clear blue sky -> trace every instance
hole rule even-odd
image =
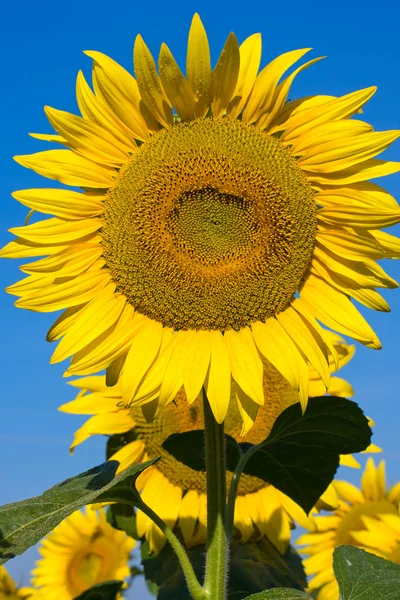
[[[368,105],[364,116],[377,130],[400,128],[399,109],[400,96],[398,35],[399,9],[393,0],[345,0],[325,3],[320,0],[304,1],[233,3],[202,3],[189,0],[180,3],[91,0],[69,0],[63,4],[47,1],[22,0],[4,5],[1,20],[2,90],[0,101],[2,117],[0,235],[1,246],[11,239],[8,228],[23,224],[26,210],[10,197],[11,190],[52,185],[13,162],[12,155],[45,150],[45,144],[29,138],[27,132],[51,132],[42,109],[45,104],[74,112],[77,108],[74,94],[76,73],[81,69],[90,74],[90,60],[82,54],[83,50],[101,50],[131,70],[134,36],[140,32],[152,51],[156,54],[162,41],[167,42],[180,64],[184,67],[187,35],[192,13],[199,11],[209,35],[214,61],[217,57],[229,32],[233,30],[240,40],[259,30],[263,35],[263,64],[285,51],[303,47],[314,47],[314,56],[329,56],[299,76],[293,88],[292,97],[316,94],[338,95],[371,85],[378,85],[378,92]],[[55,347],[45,341],[46,331],[54,320],[54,315],[27,312],[13,307],[13,298],[0,291],[2,394],[0,409],[0,504],[38,494],[58,481],[103,461],[104,439],[93,439],[78,449],[72,459],[68,453],[68,445],[74,430],[83,419],[56,412],[57,406],[73,397],[73,392],[61,377],[65,365],[49,366],[49,359]],[[342,372],[355,386],[357,400],[368,415],[376,420],[375,442],[385,447],[389,483],[400,479],[398,428],[400,410],[398,404],[400,290],[384,293],[392,307],[391,315],[364,311],[383,342],[384,350],[377,352],[358,346],[355,360]],[[27,583],[27,572],[33,563],[35,552],[7,564],[16,578]],[[0,262],[2,288],[20,279],[16,260]],[[386,179],[386,188],[400,199],[400,174]],[[391,275],[400,281],[400,263],[393,261],[385,265]],[[400,160],[400,142],[386,153],[387,159]],[[133,597],[145,600],[147,593],[139,586]],[[346,469],[345,475],[358,482],[359,473]]]

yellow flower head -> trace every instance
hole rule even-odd
[[[337,480],[332,484],[339,498],[339,507],[329,515],[315,517],[316,531],[303,535],[297,542],[302,545],[307,545],[300,551],[309,557],[303,561],[307,574],[313,576],[309,586],[310,590],[319,590],[316,596],[317,600],[339,600],[339,591],[332,567],[333,554],[335,547],[345,544],[359,547],[372,553],[400,564],[400,518],[399,513],[400,491],[400,481],[388,491],[385,480],[385,464],[383,460],[376,468],[372,458],[368,458],[359,489],[346,481]]]
[[[36,562],[36,567],[32,573],[32,583],[37,589],[38,598],[49,600],[72,600],[79,595],[96,584],[112,580],[124,580],[130,575],[129,560],[131,551],[135,544],[134,540],[127,536],[125,532],[115,529],[107,522],[105,510],[95,511],[89,508],[85,512],[77,511],[63,521],[43,541],[39,549],[42,558]]]
[[[173,402],[159,412],[154,421],[152,411],[156,406],[156,402],[137,408],[123,408],[120,383],[113,387],[106,387],[104,377],[88,377],[71,383],[82,390],[76,399],[60,407],[63,412],[92,415],[75,434],[71,450],[94,434],[116,434],[132,430],[132,440],[110,458],[120,462],[119,471],[153,457],[161,456],[161,460],[154,466],[148,469],[139,477],[137,487],[142,490],[143,499],[171,528],[178,525],[187,545],[204,544],[206,533],[206,474],[196,471],[178,461],[165,451],[161,444],[172,434],[204,428],[203,407],[200,396],[189,406],[182,390],[178,393]],[[303,510],[284,494],[256,477],[242,475],[235,507],[236,536],[243,542],[266,535],[282,554],[290,541],[290,533],[294,520],[308,528],[313,528],[313,519],[307,517]],[[225,423],[227,433],[240,442],[259,443],[267,437],[276,419],[285,408],[299,401],[299,394],[293,391],[289,384],[273,366],[265,366],[264,383],[264,393],[268,401],[259,410],[253,426],[248,433],[242,423],[240,407],[234,385],[229,411]],[[137,517],[137,528],[139,536],[145,536],[152,551],[159,551],[165,543],[165,538],[151,520],[139,511]],[[352,395],[351,386],[344,380],[333,376],[331,393],[341,396]],[[354,348],[345,345],[337,336],[334,340],[337,353],[341,356],[340,365],[344,364],[351,358]],[[312,395],[319,395],[323,385],[317,373],[310,371],[310,390]],[[332,506],[337,506],[337,498],[331,491],[324,500]],[[232,476],[228,472],[228,483]]]
[[[7,292],[19,296],[16,306],[46,312],[66,309],[47,334],[50,341],[61,340],[52,358],[52,363],[73,356],[67,375],[89,375],[107,368],[107,382],[113,384],[122,373],[121,392],[125,403],[144,404],[157,398],[160,406],[169,404],[183,385],[189,404],[193,403],[204,385],[217,422],[225,420],[234,383],[243,413],[255,415],[255,407],[264,404],[263,383],[266,363],[279,371],[307,404],[310,364],[329,387],[329,356],[333,351],[330,339],[316,320],[373,348],[380,348],[380,341],[351,301],[351,297],[372,309],[388,311],[388,304],[374,289],[398,286],[374,260],[400,256],[399,240],[379,229],[400,222],[400,208],[391,195],[368,180],[399,171],[400,164],[374,158],[400,136],[398,131],[374,132],[371,125],[355,117],[376,90],[372,87],[338,97],[319,95],[288,101],[289,90],[296,75],[319,59],[308,61],[284,76],[310,49],[294,50],[277,57],[260,71],[261,35],[253,34],[240,45],[232,32],[212,70],[207,35],[197,13],[189,31],[186,78],[165,43],[160,48],[158,67],[140,35],[134,44],[134,77],[109,57],[95,51],[85,52],[93,61],[92,90],[80,71],[77,81],[77,98],[81,116],[46,107],[46,113],[57,134],[34,134],[38,139],[60,143],[62,148],[15,158],[22,165],[74,189],[33,189],[14,192],[14,197],[32,210],[54,215],[48,219],[10,230],[18,237],[4,248],[1,255],[15,258],[48,256],[20,268],[29,277],[9,287]]]
[[[0,565],[0,600],[20,600],[30,598],[32,590],[29,588],[18,588],[13,580],[7,571],[5,567]]]

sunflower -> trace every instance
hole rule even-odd
[[[136,543],[122,531],[115,529],[107,522],[105,510],[95,511],[88,508],[85,513],[77,511],[60,523],[43,541],[39,549],[42,558],[36,563],[36,567],[32,572],[32,583],[35,587],[39,598],[44,597],[48,600],[72,600],[89,588],[99,583],[111,580],[125,580],[130,574],[129,561],[130,553]]]
[[[158,401],[139,407],[125,408],[121,399],[121,386],[107,387],[104,377],[94,376],[70,382],[81,390],[76,399],[60,407],[62,412],[92,415],[75,434],[71,450],[94,434],[117,434],[130,431],[124,446],[109,458],[120,461],[119,471],[152,457],[161,456],[162,460],[139,476],[138,488],[142,490],[143,500],[171,527],[178,525],[186,544],[190,546],[205,542],[206,528],[206,474],[195,471],[175,459],[163,449],[162,444],[171,434],[204,428],[203,407],[200,396],[190,406],[181,389],[172,403],[167,406],[153,420],[153,414]],[[280,552],[284,553],[290,540],[290,533],[294,520],[308,529],[313,528],[313,519],[307,517],[303,510],[283,493],[255,477],[242,474],[235,509],[236,537],[243,542],[266,535]],[[247,432],[240,413],[241,404],[237,402],[237,393],[234,383],[230,407],[226,420],[226,431],[240,442],[258,443],[267,437],[277,417],[285,408],[299,401],[299,394],[293,391],[286,379],[268,362],[264,368],[264,394],[267,401],[259,410],[253,427]],[[145,536],[152,551],[159,552],[165,543],[165,536],[140,510],[137,516],[137,529],[140,537]],[[346,345],[337,335],[329,334],[342,366],[350,359],[355,347]],[[345,380],[332,376],[330,393],[340,396],[352,396],[352,388]],[[317,373],[310,368],[310,393],[316,396],[325,388]],[[329,490],[323,497],[324,503],[332,507],[337,506],[337,499],[333,491]],[[346,464],[357,466],[356,459],[344,457]],[[331,369],[336,370],[331,357]],[[368,451],[380,450],[371,446]],[[232,476],[228,471],[228,483]]]
[[[189,31],[186,78],[165,43],[161,47],[157,66],[140,34],[133,45],[135,78],[112,59],[97,51],[85,52],[93,61],[92,90],[80,71],[77,80],[77,99],[81,116],[48,107],[44,111],[57,134],[33,134],[41,140],[59,143],[62,147],[15,158],[18,163],[71,188],[17,190],[13,196],[32,211],[47,213],[53,217],[9,230],[18,237],[4,248],[1,256],[17,258],[47,256],[20,268],[29,276],[8,288],[9,293],[19,296],[16,306],[39,312],[64,311],[48,333],[48,341],[61,340],[50,361],[57,362],[73,356],[67,375],[89,375],[107,369],[107,383],[111,385],[122,371],[121,389],[125,403],[148,403],[157,397],[160,407],[170,403],[182,386],[191,405],[204,385],[217,422],[225,420],[234,381],[242,408],[249,416],[263,403],[263,357],[288,380],[305,407],[308,395],[308,365],[312,364],[328,388],[330,342],[317,321],[372,348],[380,348],[380,341],[353,304],[351,298],[371,308],[388,312],[389,306],[374,288],[395,288],[397,284],[374,260],[400,256],[400,241],[379,229],[400,222],[400,209],[392,195],[368,180],[399,171],[400,164],[374,158],[399,137],[399,131],[375,132],[370,124],[354,118],[375,92],[374,86],[339,97],[320,95],[288,101],[290,87],[297,74],[320,59],[311,59],[285,77],[285,73],[311,49],[300,49],[281,54],[260,71],[261,35],[253,34],[240,45],[231,32],[213,70],[206,32],[197,13]]]
[[[356,546],[400,564],[400,520],[399,513],[400,491],[400,481],[388,491],[385,480],[385,464],[383,460],[376,468],[373,460],[369,458],[362,476],[360,489],[346,481],[337,480],[332,484],[339,498],[340,505],[331,515],[315,517],[316,531],[301,536],[297,543],[307,546],[300,551],[309,557],[303,561],[307,574],[313,576],[309,586],[311,591],[319,590],[316,596],[317,600],[339,600],[339,591],[332,565],[334,548],[343,544]]]
[[[32,592],[31,588],[18,588],[13,580],[7,571],[5,567],[0,565],[0,600],[17,600],[26,599],[31,597]]]

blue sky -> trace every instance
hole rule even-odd
[[[181,3],[90,0],[70,0],[62,5],[46,0],[23,0],[3,7],[3,25],[0,39],[3,89],[0,99],[2,117],[0,233],[1,246],[12,238],[6,229],[23,224],[27,210],[10,197],[11,190],[53,185],[13,162],[12,155],[45,150],[45,144],[29,138],[27,132],[51,132],[42,108],[45,104],[73,112],[77,109],[74,94],[76,73],[81,69],[89,76],[90,60],[82,54],[82,50],[101,50],[131,70],[133,40],[140,32],[155,55],[162,41],[167,42],[182,68],[185,63],[187,33],[193,13],[199,11],[208,32],[215,62],[229,32],[234,31],[240,41],[257,30],[263,34],[263,64],[285,51],[303,47],[314,47],[313,56],[328,55],[327,59],[308,69],[296,79],[291,98],[319,93],[338,95],[375,84],[379,90],[366,108],[364,117],[378,130],[399,128],[398,27],[399,10],[393,0],[332,2],[288,0],[284,3],[201,3],[190,0]],[[45,334],[55,317],[51,314],[30,313],[13,307],[13,298],[0,291],[2,394],[0,406],[0,504],[38,494],[58,481],[103,461],[104,439],[92,439],[77,450],[72,459],[67,452],[72,433],[83,419],[56,412],[57,406],[73,398],[73,391],[61,377],[65,365],[49,366],[49,359],[55,347],[45,342]],[[398,404],[398,341],[400,306],[400,291],[383,292],[392,307],[391,315],[362,310],[382,340],[384,349],[378,352],[358,346],[355,359],[342,373],[355,387],[357,401],[376,422],[374,441],[384,447],[389,484],[400,479],[400,450],[398,440],[399,409]],[[31,551],[22,558],[9,562],[9,568],[19,581],[27,582],[27,572],[33,563],[35,552]],[[19,279],[16,260],[0,262],[0,289]],[[400,175],[395,175],[383,183],[394,196],[400,197]],[[400,281],[400,263],[393,261],[385,265],[391,275]],[[399,160],[400,141],[385,153],[388,159]],[[359,473],[348,469],[341,474],[358,483]],[[139,587],[133,597],[146,599],[146,592]]]

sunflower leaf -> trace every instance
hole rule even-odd
[[[290,497],[308,513],[331,482],[339,465],[340,455],[365,450],[370,443],[371,431],[367,419],[356,403],[343,398],[323,396],[309,399],[306,411],[303,416],[299,403],[290,406],[277,418],[267,439],[257,446],[257,450],[251,454],[244,468],[244,473],[263,479]]]
[[[87,590],[73,600],[116,600],[123,587],[123,581],[111,581],[99,584],[98,584]]]
[[[361,549],[350,546],[341,546],[334,551],[333,566],[338,582],[342,600],[398,600],[400,587],[400,565],[376,556]]]
[[[227,453],[227,470],[234,471],[240,456],[247,453],[249,457],[242,472],[257,477],[273,485],[291,498],[308,513],[331,482],[339,465],[340,455],[359,452],[366,449],[370,443],[372,433],[367,419],[356,403],[343,398],[323,396],[309,399],[306,411],[303,416],[299,403],[292,405],[282,412],[276,420],[267,439],[255,447],[248,443],[239,443],[231,436],[225,434]],[[204,431],[197,430],[170,435],[161,445],[178,460],[193,469],[199,471],[205,471]]]
[[[0,507],[0,565],[16,555],[22,554],[26,549],[35,544],[64,519],[83,506],[97,502],[111,502],[115,501],[133,504],[140,502],[140,497],[134,486],[135,480],[143,470],[155,463],[159,459],[154,459],[138,465],[133,465],[117,476],[115,474],[119,465],[118,461],[109,461],[77,476],[68,479],[56,485],[39,496]]]
[[[312,597],[305,593],[293,589],[283,588],[278,589],[270,590],[244,597],[242,600],[312,600]],[[232,600],[229,597],[228,600]]]

